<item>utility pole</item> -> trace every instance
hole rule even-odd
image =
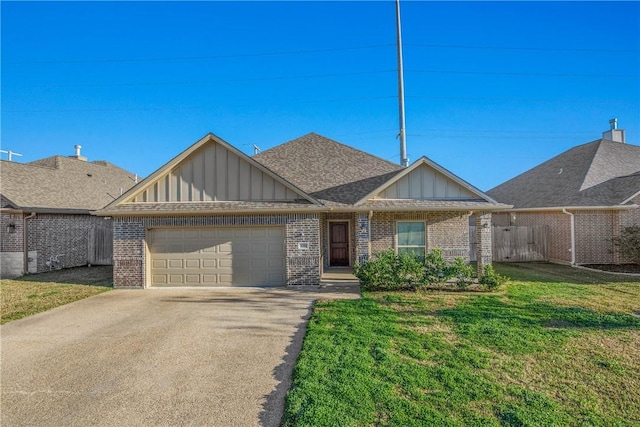
[[[409,162],[406,152],[406,136],[404,90],[403,65],[402,42],[400,10],[400,0],[396,0],[396,19],[397,41],[398,82],[399,115],[399,128],[400,149],[401,165],[405,167],[408,166]]]

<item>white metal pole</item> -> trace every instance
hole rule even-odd
[[[409,162],[406,152],[406,140],[405,117],[404,90],[403,65],[402,42],[400,11],[400,0],[396,0],[396,19],[397,41],[398,82],[399,115],[399,128],[400,149],[401,165],[407,167]]]

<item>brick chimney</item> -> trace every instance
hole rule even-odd
[[[616,142],[625,143],[625,129],[618,129],[617,122],[618,122],[617,118],[613,118],[609,120],[610,130],[603,132],[602,137],[604,139]]]

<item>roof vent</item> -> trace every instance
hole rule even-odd
[[[610,129],[602,133],[602,138],[608,140],[621,143],[625,143],[625,129],[618,129],[618,118],[613,118],[609,120]]]
[[[75,150],[75,155],[70,157],[72,157],[82,161],[87,161],[87,158],[82,156],[81,155],[81,150],[82,146],[77,144],[74,146]]]

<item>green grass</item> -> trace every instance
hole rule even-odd
[[[59,306],[95,295],[112,289],[111,267],[93,267],[89,268],[75,268],[25,276],[16,279],[0,281],[0,324],[2,324],[52,309]]]
[[[513,278],[506,287],[494,293],[427,292],[405,293],[365,293],[361,300],[319,302],[310,320],[304,345],[295,368],[292,386],[287,396],[283,426],[627,426],[640,425],[640,284],[627,277],[597,274],[567,267],[544,264],[498,265],[498,272]]]

